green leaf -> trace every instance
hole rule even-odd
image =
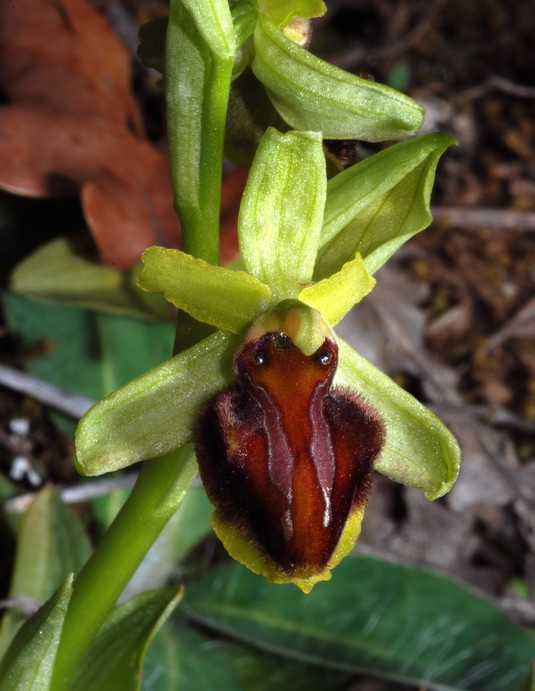
[[[341,689],[349,679],[349,675],[331,670],[323,670],[227,640],[211,637],[205,633],[191,628],[181,619],[169,622],[161,629],[148,651],[145,662],[142,691],[175,691],[179,689],[202,691],[248,691],[277,691],[288,689],[292,691],[333,691]]]
[[[362,161],[333,177],[328,184],[324,219],[315,275],[318,280],[335,272],[358,251],[364,259],[368,271],[373,274],[405,241],[429,225],[432,219],[429,207],[436,167],[441,156],[448,147],[456,143],[456,138],[445,134],[429,134],[396,144]]]
[[[20,341],[23,348],[36,350],[39,344],[44,354],[27,360],[26,365],[31,373],[75,393],[98,399],[167,358],[172,349],[175,329],[171,323],[159,323],[97,314],[93,312],[55,305],[49,305],[33,301],[5,292],[2,296],[3,308],[11,331]]]
[[[493,605],[446,578],[418,569],[364,556],[350,556],[334,571],[332,581],[318,585],[309,596],[289,587],[272,585],[235,563],[229,563],[189,586],[181,609],[196,621],[226,635],[281,655],[324,667],[373,676],[435,691],[520,691],[529,674],[531,660],[535,654],[535,639],[511,621]]]
[[[214,264],[218,264],[219,230],[219,215],[221,188],[222,157],[226,112],[236,48],[231,14],[227,0],[172,0],[166,43],[166,87],[169,145],[173,186],[176,207],[182,224],[184,250],[195,256],[200,256]]]
[[[217,641],[211,641],[201,634],[187,627],[180,621],[167,626],[160,631],[148,652],[141,691],[175,691],[179,689],[201,691],[215,691],[219,689],[226,691],[243,691],[229,658],[225,653],[223,644]]]
[[[143,593],[131,599],[113,611],[105,621],[78,668],[72,683],[72,688],[87,691],[134,691],[139,688],[143,663],[146,652],[155,634],[175,608],[183,594],[172,587]]]
[[[325,62],[294,43],[280,32],[268,19],[260,16],[255,29],[255,58],[252,64],[253,71],[266,88],[274,106],[285,121],[294,129],[321,131],[326,139],[358,139],[374,142],[401,138],[416,132],[422,124],[424,111],[420,105],[410,98],[386,86],[357,77]]]
[[[247,271],[269,285],[277,301],[289,298],[296,298],[303,286],[310,282],[314,266],[325,201],[326,179],[325,162],[319,133],[290,132],[283,134],[270,128],[262,139],[252,166],[241,204],[238,225],[240,252]]]
[[[91,552],[91,546],[85,530],[78,517],[64,504],[51,486],[47,486],[37,493],[23,518],[19,532],[15,565],[10,590],[10,596],[28,598],[43,602],[48,599],[68,574],[78,572],[87,560]],[[4,616],[0,633],[0,650],[5,649],[26,617],[23,613],[16,609],[12,609]]]
[[[327,322],[331,325],[335,325],[346,315],[348,311],[372,290],[375,284],[375,280],[368,273],[361,256],[357,254],[356,258],[344,264],[341,270],[326,278],[302,290],[299,299],[319,311]]]
[[[72,591],[72,575],[65,582],[57,591],[23,626],[16,635],[10,647],[0,663],[0,688],[4,691],[49,691],[53,668],[62,628],[68,604]]]
[[[70,238],[58,238],[41,247],[19,264],[11,275],[10,288],[15,292],[31,298],[55,302],[70,306],[92,309],[105,313],[146,318],[168,318],[168,312],[165,304],[160,298],[149,302],[136,286],[132,278],[132,270],[120,271],[112,267],[103,265],[89,256],[85,241],[74,240]]]
[[[375,466],[377,471],[400,483],[422,490],[429,500],[438,498],[450,490],[457,477],[460,463],[460,450],[456,439],[444,424],[427,408],[399,386],[389,377],[356,352],[340,339],[338,339],[340,363],[334,383],[360,393],[382,416],[386,425],[386,438],[385,445]]]
[[[11,596],[23,596],[45,601],[49,598],[69,573],[77,573],[85,563],[91,552],[91,545],[81,521],[66,504],[65,505],[51,486],[44,486],[36,495],[24,516],[20,530],[14,572],[10,592]]]
[[[217,392],[230,385],[233,380],[232,359],[240,340],[229,335],[217,332],[191,348],[158,366],[119,389],[90,409],[80,421],[76,435],[77,463],[80,472],[85,475],[98,475],[131,465],[136,462],[160,456],[180,447],[191,439],[192,429],[198,408]]]
[[[184,310],[197,320],[236,334],[240,333],[256,318],[269,307],[271,296],[271,290],[252,275],[242,271],[237,271],[213,265],[177,250],[155,247],[151,247],[142,254],[144,269],[138,278],[138,286],[147,291],[162,291],[166,299],[180,309]]]
[[[295,18],[301,18],[308,19],[322,16],[326,11],[326,6],[322,0],[257,0],[259,12],[264,15],[274,24],[278,27],[283,27],[287,25]]]

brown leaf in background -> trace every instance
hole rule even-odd
[[[167,159],[140,135],[140,115],[130,90],[130,55],[95,8],[85,0],[45,0],[37,4],[29,0],[14,0],[0,5],[0,85],[12,102],[0,110],[0,187],[13,193],[39,197],[71,195],[80,191],[84,214],[104,262],[120,267],[133,265],[147,246],[154,244],[177,247],[181,229],[173,208]]]
[[[35,107],[42,107],[81,117],[98,116],[125,126],[131,125],[136,132],[142,132],[141,117],[130,88],[131,56],[126,48],[110,29],[104,17],[86,0],[12,0],[0,4],[0,81],[3,90],[11,101]]]

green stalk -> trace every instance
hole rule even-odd
[[[204,15],[192,2],[175,0],[171,5],[166,44],[166,83],[173,86],[167,90],[167,103],[172,180],[176,209],[182,224],[182,242],[184,251],[214,264],[219,263],[219,234],[221,183],[225,124],[232,72],[235,57],[234,34],[228,4],[223,4],[218,0],[205,0],[206,10]],[[210,17],[218,17],[218,24],[210,25]]]
[[[175,205],[182,222],[184,250],[215,265],[219,260],[219,223],[223,150],[226,114],[235,49],[234,32],[227,0],[172,0],[166,48],[166,85],[168,109],[168,131]],[[187,447],[144,464],[132,493],[76,580],[64,625],[56,659],[52,687],[56,691],[67,691],[77,667],[98,630],[156,538],[177,509],[196,472],[197,466],[190,448]],[[198,335],[192,331],[190,323],[178,321],[175,351]]]
[[[73,593],[68,609],[57,654],[51,688],[55,691],[66,691],[81,659],[88,649],[94,636],[147,552],[163,528],[178,508],[197,471],[197,466],[190,447],[185,447],[176,452],[144,464],[132,493],[75,581]]]

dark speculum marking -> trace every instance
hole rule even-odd
[[[237,384],[211,399],[199,416],[196,427],[195,446],[202,478],[209,497],[220,513],[222,519],[240,528],[277,568],[289,574],[313,573],[325,567],[333,553],[350,514],[365,503],[370,489],[373,464],[380,452],[384,437],[384,425],[378,413],[358,396],[346,391],[331,388],[338,361],[337,344],[328,338],[312,356],[305,356],[284,333],[266,333],[256,341],[246,343],[235,359]]]

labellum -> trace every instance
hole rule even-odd
[[[306,356],[284,332],[267,332],[246,342],[235,358],[237,384],[215,396],[206,406],[196,422],[195,446],[202,478],[209,498],[216,507],[214,526],[225,544],[229,535],[238,535],[242,546],[234,556],[246,562],[247,566],[279,582],[318,580],[317,575],[330,568],[345,527],[354,515],[359,513],[359,524],[353,542],[360,531],[360,518],[370,490],[373,464],[380,452],[384,437],[384,425],[377,412],[356,394],[331,387],[338,360],[338,346],[329,336],[312,355]],[[242,558],[249,546],[256,559]]]

